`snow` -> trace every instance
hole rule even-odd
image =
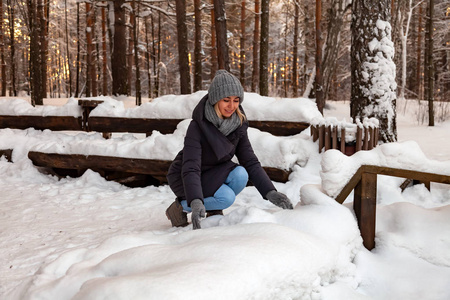
[[[432,128],[418,124],[414,117],[416,105],[412,102],[397,115],[399,142],[380,146],[370,151],[359,152],[349,158],[333,150],[320,154],[308,131],[291,137],[276,137],[255,129],[249,129],[252,143],[263,164],[293,170],[287,183],[275,183],[278,190],[287,194],[295,206],[294,210],[282,210],[263,200],[254,187],[246,187],[223,216],[215,216],[202,220],[202,229],[193,231],[191,225],[184,228],[172,228],[163,211],[175,198],[168,186],[137,188],[130,188],[105,180],[96,173],[88,170],[82,177],[58,179],[40,172],[25,155],[31,149],[89,154],[98,153],[134,157],[171,159],[181,146],[188,120],[181,122],[174,133],[165,135],[155,131],[150,137],[128,134],[113,134],[112,140],[103,140],[98,133],[61,132],[0,129],[0,149],[13,148],[13,163],[0,158],[0,202],[3,208],[0,216],[0,299],[330,299],[450,299],[450,265],[450,189],[447,185],[433,184],[430,192],[422,185],[409,187],[402,193],[400,189],[401,179],[383,176],[378,179],[376,248],[369,252],[363,246],[352,208],[352,194],[342,206],[330,197],[361,163],[385,164],[449,174],[450,144],[448,137],[450,121],[443,122]],[[310,121],[318,115],[310,108],[308,99],[272,99],[246,93],[243,107],[247,113],[261,119],[305,118]],[[135,109],[128,100],[120,102],[105,96],[106,102],[92,112],[101,115],[111,111],[118,116],[145,116],[165,101],[158,99]],[[166,96],[165,100],[171,104],[160,111],[164,118],[180,118],[202,96],[201,92],[187,96]],[[349,102],[327,103],[324,116],[338,120],[349,119]],[[7,99],[0,98],[0,107],[20,111],[24,101],[6,105]],[[53,100],[67,116],[75,113],[64,105],[65,99]],[[305,112],[294,113],[293,102],[305,107]],[[398,107],[406,107],[401,101]],[[66,106],[75,100],[69,99]]]

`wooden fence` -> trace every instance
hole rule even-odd
[[[311,133],[313,137],[313,141],[319,141],[319,150],[320,152],[332,149],[336,149],[347,155],[351,155],[356,152],[362,150],[372,150],[378,143],[378,135],[379,131],[378,127],[351,124],[351,126],[327,125],[321,124],[323,125],[311,125]],[[346,141],[349,134],[354,137],[351,141]]]

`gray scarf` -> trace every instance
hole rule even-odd
[[[210,102],[206,101],[205,106],[205,115],[206,119],[219,129],[220,132],[226,136],[227,136],[241,126],[241,121],[239,117],[235,111],[230,118],[221,119],[217,114],[213,106],[208,103]]]

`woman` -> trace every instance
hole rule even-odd
[[[227,208],[233,204],[237,194],[241,193],[249,178],[262,196],[283,209],[293,209],[292,204],[284,194],[277,192],[274,186],[255,155],[247,135],[248,123],[241,105],[244,99],[243,87],[237,78],[225,70],[218,70],[206,94],[193,111],[192,120],[187,131],[184,143],[184,148],[180,151],[171,165],[167,176],[168,182],[177,198],[166,211],[166,215],[171,222],[176,227],[188,225],[187,213],[192,212],[191,218],[194,229],[200,229],[200,219],[206,215],[223,214],[222,210]],[[238,159],[240,166],[231,161],[235,154]]]

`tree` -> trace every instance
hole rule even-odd
[[[123,7],[125,0],[115,0],[114,3],[114,38],[112,59],[111,62],[113,82],[113,95],[127,95],[127,72],[126,49],[126,24],[125,11]]]
[[[243,86],[245,86],[245,39],[246,41],[245,34],[245,22],[246,16],[245,12],[246,8],[245,7],[246,2],[247,1],[243,0],[241,2],[241,20],[240,43],[240,57],[239,55],[240,63],[240,81]]]
[[[6,67],[4,51],[5,49],[4,43],[3,22],[3,0],[0,0],[0,63],[1,73],[0,71],[1,77],[1,87],[0,96],[6,96]]]
[[[321,25],[322,13],[322,0],[316,0],[316,16],[315,21],[316,19],[316,57],[315,55],[316,63],[316,69],[315,86],[316,104],[319,110],[323,115],[323,111],[325,104],[324,93],[323,88],[322,65],[322,52],[323,42]]]
[[[188,44],[186,18],[186,8],[184,0],[176,0],[176,8],[177,30],[179,63],[180,81],[181,94],[191,94],[190,73],[188,52]]]
[[[292,77],[292,81],[293,97],[298,97],[298,48],[299,26],[299,21],[300,13],[299,4],[297,0],[294,1],[295,10],[294,8],[295,13],[294,18],[294,26],[293,47],[293,53],[292,68],[293,72]]]
[[[253,51],[252,74],[252,78],[251,91],[253,92],[257,92],[257,89],[259,77],[259,58],[258,54],[259,50],[260,20],[260,2],[259,0],[255,0],[255,18],[254,22],[253,41]]]
[[[41,28],[40,23],[38,17],[38,8],[42,9],[42,6],[38,6],[36,0],[28,0],[28,6],[29,24],[28,24],[30,35],[30,72],[31,94],[31,103],[33,106],[38,105],[43,105],[42,89],[43,83],[42,84],[41,67],[41,54],[40,40]]]
[[[389,23],[390,13],[390,0],[384,0],[377,2],[362,0],[354,0],[352,6],[353,12],[351,29],[352,33],[351,66],[352,81],[351,86],[351,117],[356,120],[366,117],[376,117],[380,123],[380,140],[384,142],[393,142],[397,140],[396,123],[396,98],[395,65],[393,61],[394,50],[391,38],[391,27]]]
[[[202,49],[201,42],[202,38],[201,15],[201,5],[200,7],[201,1],[199,0],[194,0],[195,27],[194,52],[194,91],[198,91],[202,89]]]
[[[261,25],[260,48],[259,81],[260,94],[263,96],[268,96],[269,89],[268,88],[268,64],[269,42],[269,8],[270,0],[262,0],[261,5]]]
[[[434,109],[433,105],[434,97],[434,70],[433,47],[433,30],[434,4],[434,0],[429,0],[427,8],[427,12],[426,35],[426,43],[425,66],[425,75],[426,81],[425,92],[426,90],[425,96],[428,103],[428,110],[429,126],[434,126]]]
[[[225,5],[224,0],[214,0],[214,5],[215,27],[217,43],[217,47],[218,65],[219,69],[224,69],[230,72],[230,64],[227,34],[227,29],[225,11]]]
[[[10,55],[11,63],[10,61],[11,69],[11,85],[12,91],[14,96],[17,96],[16,81],[16,73],[15,52],[16,49],[15,44],[15,13],[14,6],[11,0],[7,0],[8,10],[9,19],[10,39]]]

